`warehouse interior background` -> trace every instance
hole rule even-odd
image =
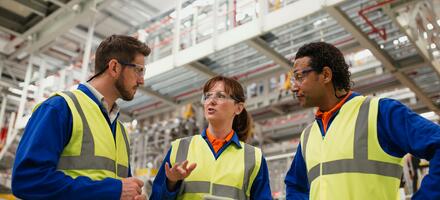
[[[290,61],[300,46],[310,42],[323,41],[333,44],[343,51],[352,72],[353,90],[368,95],[397,99],[429,120],[439,123],[440,107],[440,0],[434,0],[87,0],[1,0],[0,6],[0,194],[5,198],[11,194],[11,171],[17,146],[33,107],[56,91],[72,89],[94,73],[94,51],[104,38],[113,34],[133,35],[153,49],[148,59],[144,86],[139,88],[133,101],[127,102],[121,101],[121,119],[128,126],[131,144],[131,167],[134,175],[146,181],[145,190],[150,191],[152,182],[172,140],[190,135],[198,134],[206,125],[200,101],[203,83],[213,76],[220,75],[233,77],[245,86],[247,98],[246,106],[254,118],[255,123],[252,144],[261,148],[268,162],[273,199],[284,199],[285,191],[283,180],[292,160],[303,128],[314,119],[314,109],[302,109],[289,91],[287,73],[291,65]],[[425,161],[419,175],[425,174],[429,163]],[[410,186],[405,186],[404,193],[409,196],[413,192]],[[413,184],[405,175],[406,183]]]

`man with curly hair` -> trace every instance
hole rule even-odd
[[[420,116],[398,101],[385,98],[366,97],[351,91],[351,85],[349,67],[345,60],[341,51],[332,45],[324,42],[317,42],[304,45],[297,52],[291,72],[292,91],[302,107],[318,107],[314,122],[304,129],[295,157],[285,179],[287,199],[336,199],[341,200],[358,199],[399,199],[398,190],[403,166],[402,157],[409,152],[419,158],[430,160],[430,166],[429,173],[422,182],[420,190],[414,194],[413,199],[440,199],[440,126]]]

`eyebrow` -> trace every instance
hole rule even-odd
[[[214,93],[215,92],[216,93],[220,92],[227,93],[224,91],[208,91],[205,93]]]

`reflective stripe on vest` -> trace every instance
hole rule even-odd
[[[95,155],[94,140],[90,128],[83,111],[76,96],[70,91],[61,92],[70,97],[76,108],[78,112],[82,122],[83,128],[83,135],[82,139],[80,155],[78,156],[61,156],[59,160],[57,168],[61,170],[85,170],[89,169],[102,170],[106,170],[111,171],[115,173],[117,172],[117,176],[122,177],[128,177],[128,167],[118,164],[116,169],[116,161],[105,157]],[[121,129],[127,150],[129,153],[129,145],[127,136],[124,127],[118,122]]]
[[[322,166],[322,170],[320,174],[320,164],[313,166],[308,172],[308,179],[310,184],[321,175],[337,174],[354,172],[356,173],[373,174],[397,178],[400,179],[402,174],[402,167],[401,165],[385,162],[372,160],[368,160],[368,118],[371,98],[367,97],[365,101],[361,105],[358,116],[356,120],[354,140],[354,148],[353,159],[343,159],[320,163]],[[308,137],[309,137],[311,130],[311,126],[308,126],[304,132],[304,138],[302,149],[302,154],[305,160]]]
[[[244,167],[245,171],[244,172],[242,190],[231,186],[217,184],[213,183],[212,186],[212,195],[230,198],[237,199],[250,199],[246,196],[246,192],[249,186],[251,174],[256,165],[255,156],[255,150],[253,146],[244,143],[244,161],[245,159]],[[207,181],[183,181],[179,194],[192,193],[204,193],[209,194],[210,192],[211,183]],[[178,149],[176,153],[176,163],[185,161],[187,158],[190,144],[193,137],[187,137],[181,139],[179,143]]]

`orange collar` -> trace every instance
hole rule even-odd
[[[210,132],[208,127],[206,130],[206,134],[208,139],[216,153],[223,147],[223,145],[230,141],[232,139],[234,132],[234,130],[231,130],[228,134],[225,139],[219,139],[215,138]]]
[[[324,131],[325,133],[326,131],[328,126],[328,122],[329,122],[333,114],[339,110],[350,96],[351,96],[352,92],[353,91],[349,91],[349,93],[329,111],[325,112],[323,112],[318,109],[318,110],[315,115],[316,119],[317,118],[323,119],[322,120]]]

